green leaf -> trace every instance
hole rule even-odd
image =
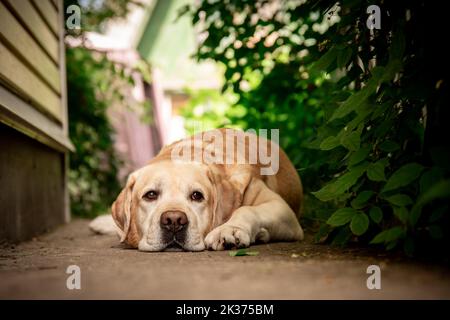
[[[382,82],[388,82],[393,80],[396,74],[402,70],[403,66],[402,62],[400,59],[390,60],[389,62],[385,69],[385,72],[382,79]]]
[[[360,137],[361,133],[357,131],[354,131],[350,133],[341,137],[340,142],[344,147],[351,151],[355,151],[359,149],[360,145]]]
[[[386,198],[387,201],[394,205],[402,207],[403,206],[407,206],[412,204],[413,202],[413,201],[409,196],[402,194],[398,194]]]
[[[398,240],[393,240],[395,241],[392,241],[388,243],[387,242],[386,249],[388,251],[389,251],[395,248],[398,244]]]
[[[328,235],[332,229],[328,224],[321,224],[321,225],[318,232],[315,234],[314,238],[314,242],[317,243],[323,243],[328,237]]]
[[[393,212],[396,217],[403,223],[406,223],[408,219],[408,213],[409,213],[407,208],[405,207],[403,207],[393,206]]]
[[[340,145],[340,143],[338,138],[334,136],[329,136],[331,137],[328,137],[321,142],[320,147],[321,150],[330,150],[335,148]]]
[[[411,236],[407,236],[404,241],[404,247],[403,245],[404,252],[405,252],[407,256],[412,257],[415,250],[415,245],[414,240]]]
[[[375,206],[371,208],[369,213],[371,220],[378,224],[382,221],[383,215],[382,211],[379,207]]]
[[[247,251],[247,249],[238,249],[240,250],[229,251],[229,256],[255,256],[259,254],[259,252],[257,251]]]
[[[436,225],[432,225],[428,227],[428,229],[430,236],[434,239],[441,239],[444,237],[444,233],[441,227],[442,226]]]
[[[399,239],[405,236],[405,231],[402,227],[398,226],[387,230],[385,230],[381,232],[372,239],[370,243],[373,244],[386,243],[394,241]]]
[[[384,181],[386,180],[384,171],[385,169],[386,163],[384,160],[380,160],[376,162],[369,165],[367,169],[367,176],[370,180],[375,181]]]
[[[350,228],[354,235],[360,236],[366,232],[368,228],[369,224],[369,220],[368,216],[364,213],[360,213],[355,215],[354,215],[351,222],[350,227]]]
[[[315,72],[326,71],[331,64],[335,61],[338,53],[338,49],[335,47],[331,47],[326,53],[322,55],[320,59],[315,62],[310,69],[311,73]]]
[[[378,66],[372,69],[372,76],[367,83],[366,86],[351,96],[338,107],[334,112],[330,119],[330,121],[341,118],[354,111],[360,107],[366,101],[369,96],[373,94],[380,83],[383,77],[384,71],[384,67]]]
[[[351,47],[347,47],[339,51],[337,58],[337,65],[339,69],[345,68],[349,62],[352,56],[352,54],[353,52]]]
[[[345,227],[341,227],[339,231],[333,239],[332,244],[333,245],[342,247],[346,245],[351,238],[352,234],[352,233],[349,227],[347,226]]]
[[[389,152],[393,152],[401,148],[400,147],[396,142],[395,142],[388,140],[387,140],[382,143],[381,142],[380,146],[379,146],[382,151]]]
[[[420,179],[419,186],[420,184],[420,193],[422,194],[424,193],[434,185],[438,182],[442,180],[444,175],[442,169],[437,167],[433,167],[423,173]]]
[[[429,223],[434,223],[441,219],[449,210],[448,205],[433,209],[435,210],[433,210],[428,220]]]
[[[420,196],[416,203],[413,207],[411,211],[410,217],[410,221],[413,226],[416,224],[420,217],[423,206],[424,206],[432,201],[437,199],[448,198],[450,197],[450,180],[445,180],[436,184]]]
[[[389,47],[390,60],[402,59],[405,50],[406,44],[404,32],[405,31],[399,28],[394,34],[390,48]]]
[[[415,163],[410,163],[403,166],[399,169],[393,173],[386,183],[382,191],[383,192],[394,190],[407,185],[417,179],[420,175],[424,168],[422,165]]]
[[[374,110],[371,117],[371,120],[374,120],[379,117],[385,114],[386,111],[392,108],[392,103],[386,102],[380,105],[376,104],[374,107]]]
[[[447,145],[441,145],[443,146],[439,146],[431,147],[429,152],[433,163],[435,166],[448,170],[450,170],[450,150]]]
[[[366,85],[372,85],[376,84],[376,87],[383,78],[386,71],[386,68],[382,66],[375,66],[371,71],[372,77],[369,81],[368,84]],[[374,84],[369,82],[374,82]]]
[[[327,220],[327,224],[328,224],[335,227],[344,225],[351,221],[353,217],[357,212],[355,209],[351,208],[341,208],[334,212],[331,217]]]
[[[348,189],[354,185],[357,181],[364,173],[368,164],[364,163],[360,164],[360,165],[353,167],[346,173],[333,182],[328,183],[324,187],[317,191],[311,193],[321,201],[328,201],[334,199],[340,195],[344,194]]]
[[[357,164],[366,159],[371,150],[371,147],[367,146],[366,147],[362,147],[354,152],[349,158],[348,163],[349,166],[353,166]]]
[[[356,209],[360,209],[364,207],[368,201],[372,196],[375,193],[372,191],[361,191],[356,198],[351,201],[351,206]]]
[[[383,120],[378,126],[374,127],[373,133],[377,138],[381,138],[385,137],[387,133],[391,130],[392,130],[394,122],[389,116],[388,118]]]
[[[373,92],[366,89],[368,87],[365,87],[365,88],[356,93],[351,96],[338,107],[333,114],[330,119],[330,121],[341,118],[345,116],[353,111],[367,99]]]

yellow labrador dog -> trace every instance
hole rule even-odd
[[[125,187],[112,205],[112,213],[121,241],[142,251],[165,251],[174,250],[199,251],[207,249],[216,250],[247,247],[256,242],[281,241],[294,241],[303,239],[303,231],[298,220],[302,202],[302,188],[299,176],[285,153],[276,143],[252,133],[229,129],[220,129],[201,133],[164,147],[156,157],[147,165],[130,174]],[[94,222],[93,229],[101,232]]]

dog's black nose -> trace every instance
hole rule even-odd
[[[180,211],[166,211],[161,215],[160,222],[162,228],[171,231],[175,233],[181,230],[188,224],[188,220],[186,215],[184,212]]]

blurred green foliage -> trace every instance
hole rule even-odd
[[[67,36],[78,37],[81,43],[79,47],[71,47],[66,44],[66,58],[69,124],[69,136],[75,147],[75,152],[70,154],[69,187],[72,214],[87,217],[93,217],[107,212],[121,189],[117,175],[121,162],[114,148],[114,133],[108,115],[108,110],[111,106],[118,105],[124,108],[131,107],[127,97],[134,84],[131,72],[139,72],[148,82],[149,76],[149,67],[145,62],[141,61],[131,68],[114,62],[108,59],[107,53],[89,49],[84,46],[84,32],[95,30],[100,31],[106,22],[111,19],[124,18],[134,3],[120,0],[91,1],[83,1],[65,0],[65,7],[74,4],[81,6],[82,18],[82,26],[79,32],[70,31]],[[141,107],[149,108],[148,103]],[[143,119],[149,121],[152,119]]]
[[[214,89],[197,89],[193,90],[189,88],[185,88],[184,93],[189,96],[188,102],[180,109],[181,115],[185,120],[185,129],[190,136],[199,132],[227,126],[228,128],[233,126],[229,117],[231,112],[230,107],[236,100],[233,94],[229,93],[222,93],[218,90]]]
[[[300,171],[306,192],[305,217],[316,232],[316,242],[328,241],[336,245],[345,245],[351,242],[382,244],[387,249],[401,248],[409,255],[424,253],[446,255],[450,235],[448,207],[450,194],[449,166],[450,154],[444,136],[448,136],[449,131],[442,120],[448,115],[448,82],[442,68],[448,59],[440,52],[436,34],[445,27],[444,22],[433,16],[432,33],[427,22],[427,12],[443,16],[434,6],[425,6],[424,1],[341,1],[338,5],[333,1],[204,1],[186,8],[195,23],[206,36],[197,53],[198,60],[212,59],[226,66],[224,92],[230,90],[239,97],[230,111],[240,110],[238,116],[227,114],[227,120],[244,128],[280,128],[280,143]],[[368,5],[379,4],[382,28],[371,30],[366,26]]]
[[[69,134],[76,150],[70,156],[69,187],[72,213],[76,215],[92,217],[105,212],[115,198],[120,189],[117,174],[120,163],[115,153],[113,145],[113,131],[107,116],[107,107],[119,97],[109,95],[109,87],[112,80],[111,76],[114,72],[114,65],[101,54],[95,59],[91,51],[83,48],[66,48],[69,122]]]

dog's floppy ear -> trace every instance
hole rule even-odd
[[[112,216],[117,226],[120,237],[120,241],[124,242],[126,239],[130,230],[131,215],[132,197],[132,193],[134,185],[136,181],[136,177],[134,173],[130,174],[125,187],[120,193],[116,200],[112,205]]]
[[[230,178],[226,174],[220,173],[212,167],[208,173],[208,177],[212,183],[214,191],[213,200],[213,215],[212,228],[216,227],[226,222],[231,216],[234,211],[242,205],[243,197],[247,186],[249,182],[249,177],[239,177],[239,180],[234,177]]]

